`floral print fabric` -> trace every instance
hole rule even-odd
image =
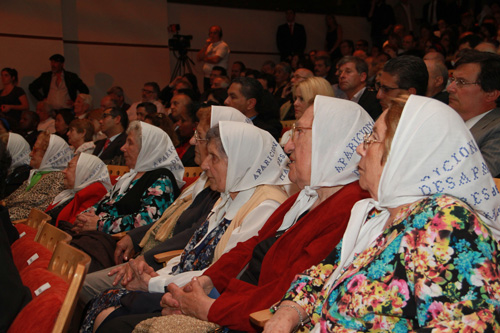
[[[283,300],[293,300],[303,307],[310,316],[312,325],[319,323],[322,332],[383,331],[404,332],[425,328],[449,332],[467,331],[482,332],[500,332],[500,284],[498,263],[499,249],[489,230],[468,205],[453,197],[441,194],[437,194],[406,206],[399,211],[394,221],[375,241],[369,248],[357,256],[339,277],[331,290],[324,290],[323,286],[340,261],[341,242],[322,263],[309,269],[297,276]]]
[[[174,200],[173,186],[167,175],[159,177],[142,195],[141,198],[137,199],[141,201],[141,208],[137,213],[126,215],[120,215],[115,205],[140,179],[134,180],[130,185],[127,191],[123,194],[119,194],[111,199],[109,191],[101,201],[88,210],[95,212],[99,206],[100,212],[96,215],[99,217],[98,226],[98,230],[110,234],[118,233],[123,231],[127,231],[137,227],[147,225],[152,223],[159,219],[163,213]]]

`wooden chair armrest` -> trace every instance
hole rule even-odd
[[[265,310],[258,311],[251,314],[250,315],[250,319],[251,323],[252,323],[258,327],[263,328],[267,321],[270,320],[273,315],[269,310],[270,309],[263,309]]]
[[[21,219],[13,221],[12,220],[12,224],[26,223],[28,219],[26,217],[25,219]]]
[[[120,240],[127,235],[127,233],[129,232],[126,231],[122,232],[114,234],[111,235],[112,238],[118,241]]]
[[[169,251],[161,253],[154,255],[156,262],[161,263],[165,263],[169,261],[171,259],[181,254],[182,254],[183,250],[172,250],[174,251]]]

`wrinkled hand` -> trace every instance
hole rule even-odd
[[[134,278],[134,272],[132,268],[130,267],[128,263],[121,265],[111,270],[108,274],[108,276],[111,276],[116,275],[115,278],[113,282],[113,286],[117,286],[118,284],[122,284],[122,286],[124,286],[130,281]],[[137,258],[133,259],[137,262],[141,261],[145,261],[143,256],[138,256]]]
[[[180,309],[180,305],[178,301],[174,299],[171,293],[167,291],[163,296],[160,303],[161,307],[163,308],[161,312],[163,316],[175,314],[182,314],[181,310]]]
[[[129,290],[148,291],[149,281],[152,277],[160,276],[155,272],[153,268],[146,263],[143,258],[139,259],[140,260],[135,259],[130,260],[127,264],[127,270],[124,275],[121,281],[122,286]],[[116,277],[114,281],[117,281]]]
[[[162,306],[164,304],[176,312],[180,310],[180,312],[186,315],[192,316],[202,320],[208,320],[208,312],[215,299],[208,297],[199,281],[197,277],[194,277],[190,283],[189,291],[180,288],[176,285],[172,283],[167,286],[169,293],[168,293],[164,295],[165,301],[162,297]],[[164,309],[166,313],[169,311]],[[171,296],[173,300],[170,299]],[[168,296],[168,294],[172,295]]]
[[[92,212],[86,212],[78,215],[75,221],[73,229],[76,232],[80,232],[88,230],[97,230],[97,224],[99,220],[99,217]]]
[[[116,248],[114,254],[114,258],[115,262],[117,265],[129,260],[134,249],[133,243],[131,237],[127,235],[121,239],[116,245]]]
[[[299,323],[299,317],[296,310],[292,308],[288,307],[281,307],[264,326],[263,333],[287,333],[291,332],[296,328]],[[297,306],[297,304],[290,301],[284,301],[281,305],[289,304]],[[300,308],[304,318],[306,315],[305,311]]]

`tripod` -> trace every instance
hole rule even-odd
[[[187,72],[192,73],[192,70],[191,65],[194,65],[194,62],[189,57],[187,54],[187,49],[182,49],[184,50],[179,50],[179,56],[176,55],[175,51],[173,51],[177,61],[171,76],[171,81],[173,81],[177,76],[181,76]]]

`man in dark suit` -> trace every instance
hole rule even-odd
[[[456,63],[456,67],[451,78],[451,82],[447,89],[449,93],[449,105],[460,115],[471,132],[493,177],[500,175],[500,60],[500,56],[492,53],[467,50]]]
[[[291,56],[296,55],[303,55],[306,45],[307,38],[304,26],[295,22],[295,11],[289,8],[286,12],[286,21],[288,22],[278,27],[276,41],[277,39],[277,46],[281,57],[281,61],[286,60]]]
[[[339,70],[338,69],[339,77],[339,88],[347,95],[347,99],[356,102],[366,110],[375,121],[382,112],[382,109],[380,104],[376,97],[376,92],[368,90],[366,86],[368,74],[368,66],[365,61],[360,58],[352,56],[345,56],[339,60],[338,64]]]
[[[267,131],[278,141],[281,135],[282,125],[279,119],[279,112],[275,104],[275,100],[269,92],[264,90],[260,82],[256,79],[248,77],[238,77],[233,80],[228,90],[228,96],[224,103],[227,106],[233,107],[243,113],[247,118],[251,119],[255,126]]]
[[[127,135],[125,131],[128,127],[128,118],[126,112],[117,107],[113,107],[105,110],[100,121],[101,126],[101,130],[108,138],[100,140],[95,143],[95,148],[92,154],[100,157],[103,162],[109,165],[124,165],[123,153],[120,149],[125,143]]]
[[[72,108],[74,102],[77,96],[77,92],[88,94],[89,90],[88,88],[78,76],[77,74],[64,70],[64,66],[65,58],[59,54],[54,54],[49,58],[51,66],[51,71],[42,73],[40,77],[36,79],[29,85],[29,89],[32,95],[39,101],[46,99],[53,109]]]

